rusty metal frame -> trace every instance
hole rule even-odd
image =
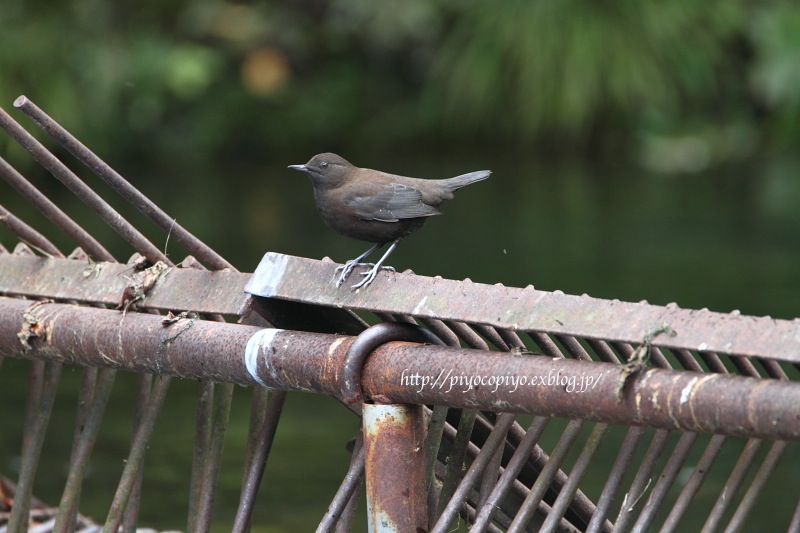
[[[0,176],[80,247],[67,257],[42,234],[0,205],[0,222],[20,240],[13,254],[0,249],[0,354],[32,361],[23,457],[8,530],[23,531],[33,499],[33,481],[63,364],[83,367],[80,407],[68,478],[53,530],[70,531],[75,527],[83,477],[117,370],[140,373],[136,425],[126,466],[103,530],[135,530],[144,455],[172,375],[201,379],[187,526],[189,531],[209,531],[234,383],[254,385],[240,503],[232,530],[247,532],[287,391],[305,390],[334,396],[363,418],[364,432],[356,437],[350,469],[317,531],[345,531],[353,523],[358,486],[365,477],[373,528],[451,530],[456,520],[466,520],[474,531],[573,531],[650,530],[668,507],[662,530],[678,529],[723,449],[747,438],[716,502],[707,512],[705,530],[744,528],[765,485],[800,437],[796,407],[800,398],[800,320],[783,320],[595,298],[397,273],[383,273],[367,291],[338,290],[330,283],[335,263],[267,253],[253,275],[241,273],[169,216],[24,96],[13,105],[193,255],[176,265],[1,108],[0,126],[127,242],[136,254],[124,265],[1,157]],[[599,496],[581,491],[583,479],[598,466],[593,459],[621,424],[628,427]],[[447,376],[527,377],[539,384],[509,391],[479,385],[456,392],[431,385]],[[388,324],[375,329],[424,331],[428,337],[411,339],[443,345],[370,341],[365,312]],[[687,484],[678,488],[678,476],[694,453],[698,458]],[[786,530],[798,529],[800,504],[796,503]],[[558,443],[547,451],[541,439],[558,430]],[[536,415],[525,430],[517,418],[517,412]],[[554,418],[571,420],[559,430]],[[360,389],[367,403],[356,401]]]

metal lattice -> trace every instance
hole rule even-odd
[[[370,523],[377,529],[451,531],[460,518],[474,531],[668,531],[699,523],[705,531],[759,529],[755,512],[764,508],[788,531],[800,531],[797,476],[779,500],[759,498],[783,469],[798,470],[800,322],[600,299],[398,273],[382,275],[365,291],[338,290],[329,283],[336,264],[269,253],[253,275],[240,272],[172,219],[23,96],[14,105],[193,255],[176,265],[2,109],[0,126],[129,244],[136,255],[123,264],[1,158],[0,175],[79,247],[67,257],[40,233],[0,205],[0,219],[20,242],[12,254],[0,249],[0,354],[31,360],[21,465],[16,483],[0,477],[0,511],[7,513],[7,531],[25,531],[31,520],[62,532],[93,526],[78,514],[81,489],[104,410],[119,369],[141,374],[130,453],[102,530],[136,530],[138,505],[147,506],[148,496],[140,492],[144,456],[173,375],[200,379],[187,531],[208,531],[217,481],[221,468],[244,468],[243,483],[233,531],[247,531],[287,390],[305,390],[334,396],[364,420],[364,431],[355,441],[350,469],[319,526],[319,531],[346,531],[355,522],[358,490],[366,476]],[[62,368],[64,364],[83,367],[74,444],[64,455],[69,471],[60,505],[52,509],[35,499],[34,479]],[[251,424],[242,464],[222,465],[222,451],[235,384],[252,385]],[[367,328],[375,322],[421,325],[433,341],[402,342],[405,328]],[[366,338],[368,363],[347,369]],[[495,381],[469,382],[478,375]]]

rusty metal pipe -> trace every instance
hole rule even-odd
[[[621,370],[618,365],[534,356],[522,356],[391,341],[377,348],[363,366],[362,387],[365,397],[384,403],[430,404],[508,412],[523,412],[545,416],[784,440],[800,440],[800,424],[795,407],[800,403],[800,385],[788,381],[682,371],[651,369],[629,377],[630,391],[620,398],[617,390]],[[79,307],[62,304],[41,304],[36,307],[34,334],[23,344],[17,334],[31,324],[22,317],[30,302],[0,297],[0,349],[8,356],[44,359],[244,384],[256,384],[286,390],[301,390],[338,396],[341,367],[353,337],[269,329],[183,318],[166,327],[158,316]],[[485,383],[453,385],[450,378],[468,378],[485,377]],[[512,378],[533,380],[536,385],[513,386]]]
[[[424,464],[424,442],[425,430],[422,405],[378,405],[364,403],[362,413],[364,442],[365,474],[369,530],[375,532],[406,532],[427,530],[427,513]]]

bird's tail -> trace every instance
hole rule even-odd
[[[477,171],[443,180],[450,191],[454,191],[460,188],[485,179],[489,177],[492,172],[488,170],[481,171]]]

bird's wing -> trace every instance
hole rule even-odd
[[[346,205],[353,209],[357,217],[366,220],[373,220],[385,222],[396,222],[403,219],[432,216],[442,214],[437,208],[426,204],[422,201],[422,193],[415,188],[397,183],[388,183],[378,194],[363,196],[354,196],[345,200]]]

